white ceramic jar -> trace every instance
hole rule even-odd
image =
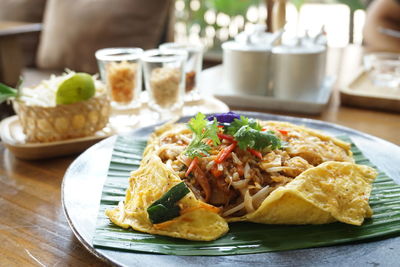
[[[262,47],[257,48],[253,47],[250,49],[238,45],[234,42],[227,42],[222,45],[223,49],[223,61],[224,81],[226,86],[232,90],[232,92],[241,94],[262,95],[269,95],[268,87],[269,77],[269,71],[270,53],[269,49]]]
[[[315,44],[309,44],[307,45],[292,45],[294,46],[285,45],[277,46],[271,49],[271,65],[273,66],[270,73],[271,77],[271,85],[274,97],[281,99],[288,99],[305,100],[315,98],[314,95],[319,93],[324,81],[326,69],[326,46]]]
[[[269,87],[269,79],[271,48],[271,43],[276,35],[265,32],[265,26],[261,25],[257,25],[251,32],[243,32],[236,37],[234,41],[229,41],[222,44],[223,54],[223,66],[224,84],[232,93],[237,94],[261,95],[265,96],[273,94]]]

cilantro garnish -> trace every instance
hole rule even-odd
[[[199,113],[187,123],[190,130],[194,133],[194,137],[191,142],[185,150],[185,154],[191,158],[199,157],[208,156],[211,147],[202,141],[206,138],[212,140],[214,146],[220,144],[220,141],[217,134],[219,130],[218,127],[218,123],[216,119],[212,121],[208,121],[203,113]]]
[[[252,128],[248,125],[244,125],[234,134],[234,138],[238,143],[239,148],[244,150],[249,148],[261,151],[267,148],[272,150],[280,148],[282,147],[281,141],[278,137],[274,135],[272,131],[268,131],[264,132]]]
[[[248,148],[258,150],[262,150],[267,148],[272,150],[277,149],[282,147],[282,143],[280,139],[271,131],[265,132],[261,131],[262,127],[256,120],[242,116],[240,116],[240,119],[235,119],[229,125],[224,128],[225,132],[226,133],[233,136],[238,143],[239,148],[244,150]]]
[[[240,119],[235,118],[231,123],[220,123],[225,126],[224,128],[224,133],[232,136],[240,149],[245,150],[249,148],[260,151],[268,149],[269,150],[281,149],[284,144],[272,131],[262,131],[261,125],[255,120],[244,116],[240,116]],[[188,122],[188,128],[195,134],[191,142],[186,149],[184,153],[191,158],[208,156],[211,149],[210,145],[205,143],[203,139],[210,139],[213,145],[217,145],[221,143],[218,137],[218,122],[215,116],[212,121],[206,119],[205,114],[199,113]]]
[[[238,132],[240,128],[244,126],[248,126],[253,129],[259,131],[263,128],[261,126],[256,120],[242,116],[240,116],[240,119],[234,119],[230,124],[230,125],[225,128],[225,133],[226,133],[233,136]]]

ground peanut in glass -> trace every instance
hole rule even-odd
[[[112,100],[119,103],[123,104],[127,104],[131,102],[135,97],[135,90],[137,67],[137,63],[131,63],[124,61],[122,62],[114,62],[110,63],[107,67],[108,69],[107,74],[108,84],[110,88],[110,92]]]

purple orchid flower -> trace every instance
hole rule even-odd
[[[227,113],[221,113],[208,116],[207,119],[210,121],[214,120],[214,117],[220,123],[230,123],[236,119],[240,119],[240,115],[235,113],[231,111]]]

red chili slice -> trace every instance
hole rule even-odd
[[[220,151],[215,160],[216,163],[218,164],[223,162],[235,148],[237,144],[235,141],[234,143],[233,143],[226,147],[222,150]]]
[[[289,131],[285,130],[278,129],[278,131],[284,135],[287,135],[289,133],[287,132]]]
[[[252,154],[257,157],[261,159],[262,159],[262,153],[259,151],[249,148],[247,150]]]
[[[191,162],[185,174],[185,176],[189,176],[189,175],[192,171],[197,165],[198,163],[198,159],[196,156]]]
[[[218,133],[218,137],[221,139],[224,139],[229,141],[233,143],[233,142],[237,142],[235,141],[233,136],[224,134]]]

